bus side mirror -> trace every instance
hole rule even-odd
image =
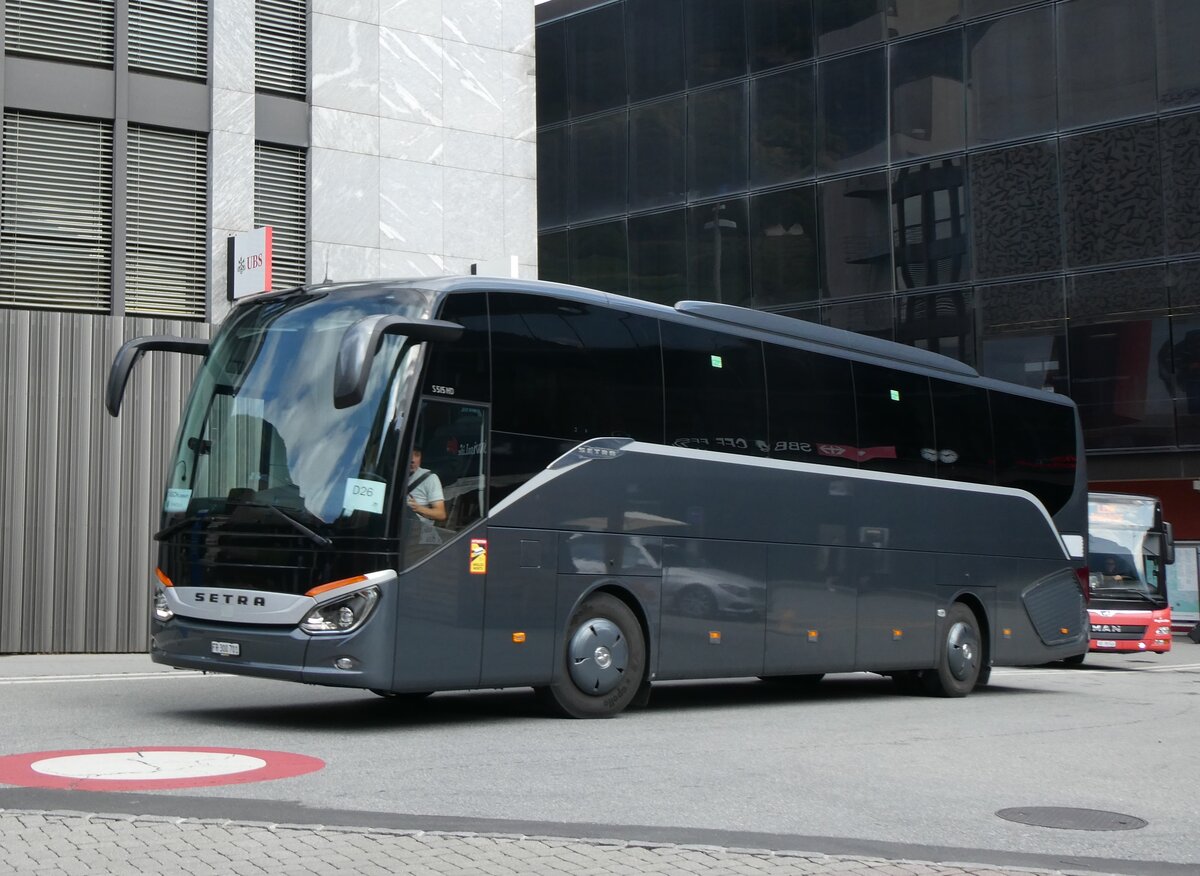
[[[118,351],[110,368],[106,387],[105,400],[106,409],[112,417],[118,416],[125,389],[131,370],[144,353],[151,351],[176,352],[193,355],[207,355],[210,343],[207,339],[184,338],[169,336],[145,336],[127,341]]]
[[[464,328],[459,324],[436,320],[414,320],[396,315],[374,315],[359,320],[349,327],[343,336],[337,358],[334,377],[334,407],[340,409],[358,404],[364,396],[372,362],[385,334],[401,334],[415,342],[433,341],[440,342],[452,342],[461,336]]]
[[[1175,544],[1173,534],[1173,525],[1168,522],[1164,522],[1163,526],[1164,530],[1163,535],[1163,552],[1162,561],[1163,565],[1172,565],[1175,561]]]

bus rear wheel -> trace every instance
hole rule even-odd
[[[947,612],[944,634],[939,647],[938,663],[935,669],[922,672],[920,677],[926,693],[933,696],[950,697],[964,697],[973,690],[981,672],[983,651],[978,622],[972,610],[962,603],[955,603]]]
[[[568,626],[563,659],[558,676],[552,684],[538,692],[553,710],[565,716],[579,718],[607,718],[618,714],[630,704],[638,693],[645,675],[646,649],[641,627],[634,613],[624,602],[609,594],[597,593],[585,599],[574,614]]]

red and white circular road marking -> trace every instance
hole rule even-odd
[[[291,753],[245,749],[199,747],[148,747],[134,748],[53,751],[0,756],[0,783],[28,787],[99,791],[157,790],[244,783],[298,776],[321,769],[326,764],[320,759]]]

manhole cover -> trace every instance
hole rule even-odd
[[[1089,809],[1058,807],[1019,807],[1000,810],[995,814],[1007,820],[1047,828],[1101,831],[1130,830],[1147,826],[1148,822],[1134,816],[1113,812]]]

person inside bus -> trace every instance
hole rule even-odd
[[[441,544],[441,538],[435,528],[435,524],[445,523],[447,515],[442,485],[437,474],[421,467],[422,451],[417,447],[412,453],[407,493],[407,503],[412,512],[418,517],[414,540],[418,545],[433,546]]]
[[[1112,555],[1106,555],[1103,561],[1101,572],[1101,580],[1103,586],[1121,586],[1122,584],[1133,580],[1131,576],[1124,573],[1128,570],[1121,569],[1116,557]]]

